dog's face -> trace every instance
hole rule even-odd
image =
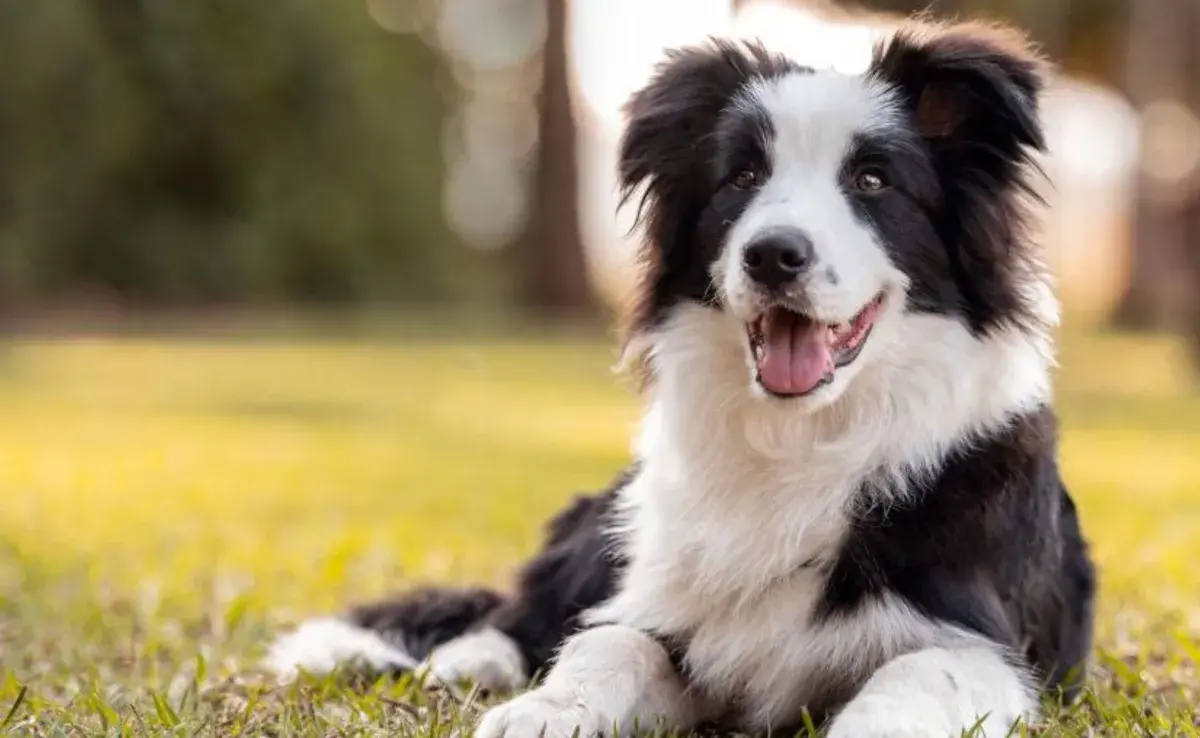
[[[1029,153],[1043,144],[1035,102],[1040,86],[1037,62],[1009,39],[983,29],[962,28],[901,33],[878,50],[869,72],[861,77],[804,69],[758,47],[719,43],[673,53],[648,86],[633,98],[621,151],[621,176],[627,194],[644,187],[646,266],[632,330],[650,336],[682,305],[701,304],[721,313],[731,330],[739,331],[748,381],[764,399],[809,411],[834,402],[891,342],[902,340],[906,314],[942,314],[980,336],[1002,324],[1034,322],[1037,313],[1027,284],[1035,264],[1022,240],[1021,204]]]
[[[930,229],[920,203],[928,196],[932,174],[923,156],[903,156],[912,145],[893,92],[884,85],[835,74],[799,71],[746,86],[720,118],[717,133],[716,177],[720,183],[708,207],[721,218],[712,235],[720,245],[710,271],[725,310],[745,326],[751,368],[758,386],[775,397],[826,399],[839,393],[851,381],[876,324],[903,296],[908,280],[888,253],[892,245],[906,242],[907,232],[891,233],[892,227]],[[905,176],[916,187],[911,198],[896,187]]]

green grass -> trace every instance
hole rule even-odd
[[[603,339],[436,339],[427,331],[424,338],[233,337],[16,340],[0,348],[0,726],[0,732],[36,735],[152,734],[207,735],[446,735],[473,715],[476,705],[422,694],[407,684],[350,685],[332,679],[273,689],[253,668],[270,633],[291,622],[420,581],[467,580],[504,584],[513,565],[537,546],[542,520],[575,491],[602,485],[623,462],[637,411],[635,398],[608,372],[614,355]],[[1092,693],[1070,712],[1053,712],[1041,729],[1048,735],[1200,735],[1200,457],[1200,396],[1186,372],[1183,347],[1168,340],[1070,335],[1064,341],[1060,387],[1065,474],[1078,500],[1103,580]]]

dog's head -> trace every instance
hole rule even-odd
[[[918,315],[945,318],[979,339],[1002,327],[1039,331],[1044,320],[1038,261],[1023,233],[1030,156],[1044,145],[1037,109],[1042,80],[1040,63],[1012,33],[978,26],[915,26],[895,34],[877,49],[869,70],[860,77],[803,68],[756,45],[717,41],[673,52],[627,106],[628,124],[620,147],[620,176],[626,199],[641,194],[639,217],[645,230],[643,269],[629,323],[631,344],[653,347],[661,330],[686,330],[677,317],[704,309],[706,325],[734,335],[747,383],[765,401],[810,410],[832,404],[873,361],[904,361],[905,352],[887,348],[901,342],[920,342]]]

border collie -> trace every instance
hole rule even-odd
[[[445,683],[466,679],[499,693],[537,685],[484,713],[476,733],[482,738],[547,738],[707,726],[776,732],[826,720],[832,737],[1006,735],[1017,721],[1036,719],[1041,697],[1070,698],[1080,685],[1092,638],[1094,574],[1073,503],[1058,473],[1050,375],[1058,308],[1029,226],[1037,200],[1032,183],[1044,138],[1037,109],[1044,68],[1022,39],[1005,29],[975,25],[912,24],[879,45],[867,72],[856,76],[805,68],[754,43],[718,41],[672,52],[628,104],[619,165],[625,196],[639,201],[645,246],[625,350],[646,377],[647,406],[631,465],[607,491],[580,497],[551,523],[545,547],[523,570],[513,594],[432,588],[307,625],[275,642],[267,663],[286,674],[357,660],[377,670],[417,670]]]

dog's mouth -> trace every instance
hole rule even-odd
[[[833,380],[836,370],[850,364],[858,357],[874,325],[885,297],[881,292],[849,321],[838,323],[825,323],[782,306],[773,306],[746,323],[750,348],[757,370],[757,382],[770,394],[781,397],[801,397],[812,393]]]

